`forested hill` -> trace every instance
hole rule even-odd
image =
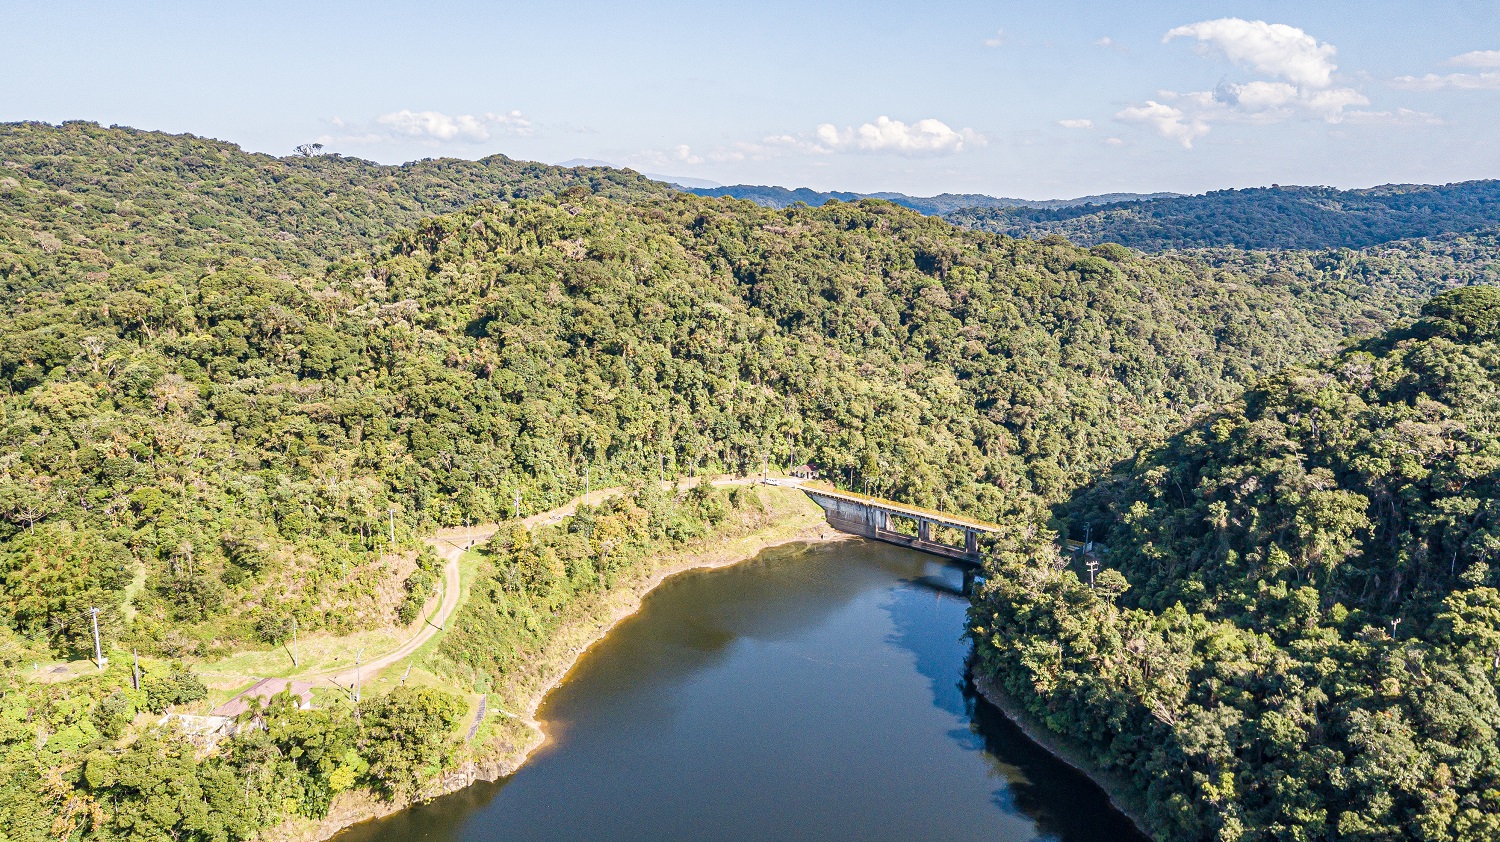
[[[1088,521],[1108,548],[1094,589],[1081,570],[1059,565],[1044,536],[1007,542],[974,614],[983,667],[1054,729],[1078,739],[1140,789],[1157,838],[1174,840],[1375,839],[1493,840],[1500,837],[1500,590],[1500,288],[1471,286],[1437,296],[1416,323],[1353,347],[1326,362],[1270,376],[1226,408],[1201,418],[1164,445],[1118,465],[1113,475],[1059,508],[1077,536]]]
[[[1057,200],[1031,200],[990,196],[982,194],[956,194],[946,193],[929,197],[918,197],[896,192],[881,192],[866,194],[841,191],[817,191],[807,188],[788,189],[784,187],[740,184],[720,187],[681,187],[684,191],[707,197],[730,197],[748,200],[768,208],[781,209],[799,202],[812,206],[819,206],[829,201],[853,202],[863,198],[881,199],[929,215],[941,215],[967,209],[1016,208],[1050,208],[1138,201],[1176,195],[1163,193],[1149,194],[1130,194],[1118,193]]]
[[[1219,246],[1247,249],[1294,249],[1361,248],[1391,241],[1473,231],[1500,226],[1500,181],[1490,180],[1440,185],[1390,185],[1358,190],[1290,186],[1218,191],[1200,195],[1154,199],[1149,201],[1055,208],[978,208],[953,211],[946,218],[961,226],[1033,238],[1055,233],[1082,244],[1114,242],[1148,251]]]
[[[29,842],[69,834],[111,839],[248,838],[292,812],[317,818],[340,789],[409,787],[439,763],[421,742],[448,733],[461,710],[428,690],[392,691],[358,723],[322,710],[273,722],[196,772],[195,749],[171,733],[130,732],[135,715],[204,695],[191,673],[159,663],[138,693],[122,660],[87,680],[40,684],[21,675],[33,663],[90,652],[89,609],[97,607],[104,645],[192,664],[281,639],[286,630],[347,632],[396,626],[403,606],[421,608],[433,565],[383,549],[445,526],[537,510],[595,487],[789,460],[809,460],[889,496],[1000,520],[1019,535],[1037,535],[1050,506],[1270,373],[1326,354],[1415,313],[1431,294],[1472,279],[1493,256],[1482,244],[1435,253],[1413,246],[1372,252],[1139,254],[1114,243],[1088,248],[965,230],[880,200],[772,210],[743,201],[694,197],[616,170],[564,170],[495,159],[385,167],[333,157],[270,159],[214,141],[77,124],[5,126],[0,134],[0,780],[0,836]],[[559,589],[609,582],[615,537],[602,526],[591,541],[573,541]],[[600,520],[672,540],[689,532],[666,504]],[[1436,382],[1467,382],[1472,365],[1423,351],[1404,364]],[[1402,418],[1395,432],[1441,442],[1458,435],[1425,415]],[[526,588],[526,570],[499,569],[491,579]]]
[[[590,193],[623,199],[668,192],[669,188],[629,171],[606,168],[562,168],[492,156],[481,160],[427,159],[393,167],[335,155],[275,157],[245,152],[231,142],[71,121],[58,127],[43,123],[0,123],[0,225],[30,219],[32,231],[24,238],[92,239],[94,248],[144,268],[243,259],[274,260],[303,269],[318,267],[328,259],[371,250],[386,236],[427,217],[465,208],[479,201],[552,195],[576,186]]]
[[[96,169],[126,174],[94,185],[86,202],[17,167],[0,188],[0,281],[8,292],[0,324],[0,375],[7,384],[0,430],[13,457],[0,478],[0,533],[9,572],[0,609],[10,627],[67,651],[84,643],[80,599],[102,606],[106,632],[143,648],[193,652],[252,635],[256,605],[300,616],[305,630],[347,620],[359,590],[347,587],[392,504],[409,529],[495,518],[518,490],[528,511],[575,494],[587,468],[597,484],[671,471],[745,467],[757,452],[795,453],[906,499],[998,517],[1029,499],[1051,500],[1171,429],[1196,406],[1226,401],[1260,373],[1315,356],[1410,312],[1444,280],[1421,276],[1393,257],[1346,255],[1328,263],[1300,256],[1222,269],[1193,258],[1143,258],[1115,245],[1088,250],[967,232],[882,202],[777,211],[672,192],[621,204],[582,189],[437,217],[313,273],[289,267],[280,242],[204,235],[174,207],[135,212],[133,170],[165,195],[197,196],[201,183],[146,167],[123,145],[100,149]],[[27,601],[33,577],[60,567],[69,571],[45,602]],[[262,205],[291,204],[269,177]],[[126,611],[125,586],[138,574],[145,582]]]

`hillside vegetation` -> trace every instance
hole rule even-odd
[[[8,276],[22,268],[26,284],[9,291],[17,295],[126,262],[146,272],[186,265],[207,268],[236,260],[269,263],[268,271],[302,272],[319,268],[326,260],[368,252],[390,234],[430,216],[463,208],[476,202],[553,195],[575,186],[613,199],[665,193],[669,189],[629,171],[599,167],[566,169],[494,156],[477,161],[432,158],[393,167],[334,155],[276,157],[245,152],[232,143],[197,137],[71,122],[56,127],[42,123],[0,123],[0,222],[5,240],[40,248],[49,256],[30,266],[12,266]],[[20,255],[6,250],[0,262],[15,262]]]
[[[308,630],[349,621],[388,574],[377,559],[389,512],[410,531],[506,515],[517,492],[528,512],[574,495],[590,471],[594,483],[807,458],[897,496],[999,516],[1031,493],[1053,500],[1140,445],[1165,435],[1193,407],[1227,400],[1258,373],[1309,357],[1414,309],[1427,281],[1359,276],[1346,265],[1286,262],[1271,281],[1253,271],[967,233],[881,202],[780,211],[672,194],[623,205],[585,192],[484,206],[431,220],[314,274],[287,272],[286,262],[200,248],[165,249],[167,221],[137,225],[110,203],[134,202],[121,180],[91,203],[59,204],[57,189],[11,177],[0,278],[14,292],[0,327],[0,375],[8,385],[3,430],[12,456],[0,481],[0,535],[13,561],[2,605],[12,627],[63,652],[84,649],[83,605],[101,605],[107,636],[179,655],[216,649],[291,614]],[[33,587],[45,570],[57,578],[40,600]],[[116,169],[151,170],[138,151]],[[127,609],[124,593],[140,570],[145,578]]]
[[[1039,534],[1006,539],[973,615],[981,666],[1055,731],[1072,736],[1137,786],[1160,839],[1375,839],[1488,840],[1500,836],[1500,708],[1495,683],[1500,654],[1500,345],[1500,290],[1475,286],[1437,296],[1415,324],[1358,345],[1316,366],[1294,367],[1264,380],[1226,408],[1198,419],[1164,445],[1119,464],[1112,475],[1059,508],[1076,535],[1087,520],[1108,545],[1104,571],[1091,589]]]
[[[448,760],[455,701],[436,691],[383,701],[381,731],[332,710],[214,755],[192,788],[171,783],[193,752],[168,732],[134,744],[133,714],[202,698],[185,665],[250,644],[276,643],[293,620],[304,633],[384,626],[431,581],[431,564],[400,568],[389,544],[393,521],[398,550],[435,527],[536,512],[593,487],[810,460],[856,486],[1033,530],[1050,505],[1264,377],[1399,321],[1493,255],[1452,252],[1450,274],[1426,274],[1406,251],[1144,256],[1114,244],[1091,249],[964,230],[879,200],[779,210],[679,193],[619,171],[551,168],[496,159],[387,167],[332,157],[270,159],[213,141],[81,124],[0,126],[0,430],[0,828],[13,839],[41,838],[52,819],[106,838],[240,838],[292,811],[317,816],[333,793],[355,786],[406,792]],[[702,534],[722,500],[634,496],[631,505],[580,514],[575,532],[492,549],[481,602],[513,625],[461,624],[445,655],[475,670],[505,670],[508,660],[481,652],[495,638],[535,643],[520,611],[607,586],[620,548],[644,552],[620,526],[669,542]],[[151,698],[131,690],[121,660],[96,678],[53,685],[29,681],[22,665],[90,651],[89,607],[97,607],[105,646],[141,650],[164,689]],[[213,817],[244,781],[258,782],[230,823]],[[276,776],[295,755],[301,777]]]
[[[1357,249],[1393,241],[1479,231],[1500,226],[1500,181],[1491,180],[1439,185],[1392,185],[1356,190],[1291,186],[1215,191],[1200,195],[1159,198],[1148,201],[1046,208],[976,208],[953,211],[945,217],[960,226],[1035,238],[1056,233],[1082,245],[1113,242],[1148,251],[1225,246],[1246,249]]]

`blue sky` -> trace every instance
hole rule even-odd
[[[646,171],[714,180],[863,191],[970,192],[1040,198],[1122,190],[1190,192],[1270,183],[1351,186],[1500,177],[1500,3],[1488,2],[964,2],[548,3],[459,2],[149,3],[9,0],[0,11],[0,120],[91,120],[216,137],[276,155],[316,139],[332,151],[388,162],[447,155],[475,158],[494,153],[549,162],[591,157]]]

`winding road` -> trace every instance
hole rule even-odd
[[[464,551],[475,544],[487,540],[496,530],[492,525],[486,532],[483,527],[463,531],[461,536],[446,536],[454,530],[445,530],[432,537],[424,539],[446,562],[443,568],[443,595],[439,607],[416,634],[394,650],[361,663],[358,668],[350,667],[305,675],[302,680],[327,680],[344,687],[352,687],[358,674],[361,681],[366,681],[384,669],[412,655],[434,636],[445,628],[449,619],[458,606],[461,593],[459,561]]]
[[[297,680],[329,681],[345,688],[353,688],[357,673],[362,683],[367,682],[381,671],[413,655],[425,644],[444,629],[459,604],[461,594],[460,557],[470,548],[488,540],[501,528],[501,524],[484,524],[471,527],[455,527],[442,530],[424,539],[446,562],[443,568],[443,596],[439,606],[415,635],[395,649],[362,662],[357,669],[352,666],[292,677]],[[626,492],[626,487],[614,487],[591,492],[575,498],[562,506],[523,518],[521,522],[528,530],[558,522],[575,512],[580,504],[595,505]],[[725,477],[709,481],[716,487],[757,483],[758,479]],[[690,488],[698,484],[699,477],[675,482],[678,490]]]

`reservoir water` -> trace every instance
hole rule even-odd
[[[959,569],[912,551],[852,540],[836,544],[777,548],[736,566],[675,576],[646,598],[641,612],[617,626],[583,658],[538,712],[550,739],[516,775],[492,784],[481,784],[340,834],[339,842],[526,840],[946,840],[1142,842],[1143,838],[1090,781],[1047,754],[965,686],[965,607]]]

